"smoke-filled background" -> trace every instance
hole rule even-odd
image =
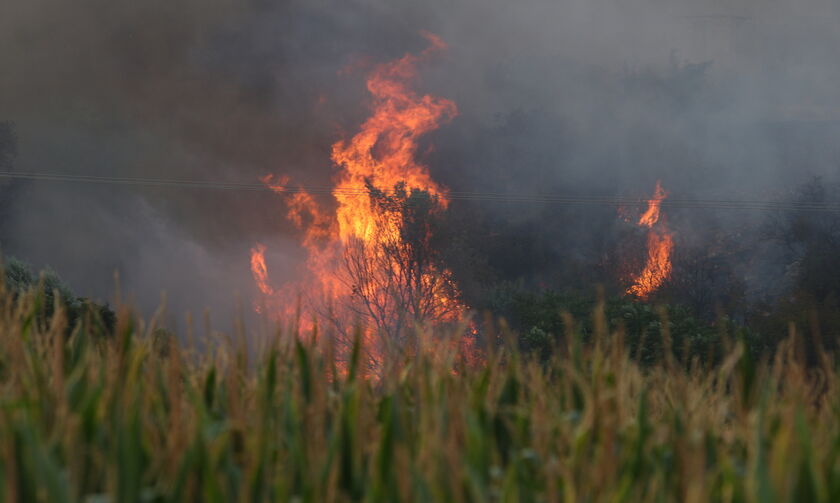
[[[364,77],[375,64],[426,48],[423,30],[438,34],[450,47],[422,64],[418,90],[455,101],[460,115],[424,139],[422,158],[435,179],[457,191],[647,197],[659,178],[675,199],[782,200],[815,176],[834,181],[840,162],[840,5],[835,0],[714,1],[619,0],[407,2],[378,1],[160,0],[129,2],[106,0],[6,0],[0,7],[0,144],[0,165],[8,171],[257,183],[264,174],[288,175],[294,184],[328,186],[331,182],[330,144],[353,133],[368,111]],[[81,294],[108,301],[114,292],[114,270],[119,272],[122,291],[148,313],[166,290],[171,312],[211,308],[224,320],[237,306],[237,293],[246,311],[255,293],[247,259],[255,242],[267,243],[273,282],[293,277],[303,257],[279,196],[267,192],[0,180],[0,245],[4,254],[20,257],[37,267],[50,266]],[[622,245],[634,241],[615,207],[456,201],[450,208],[453,238],[447,255],[466,295],[476,298],[486,284],[513,281],[560,289],[622,279]],[[665,211],[676,236],[675,276],[694,263],[709,282],[688,285],[750,298],[782,291],[795,259],[773,232],[791,223],[789,218],[758,211],[683,208]],[[691,299],[701,307],[708,308],[716,299]]]

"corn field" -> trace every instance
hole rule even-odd
[[[564,334],[550,359],[538,360],[518,353],[503,330],[494,337],[503,342],[486,346],[479,363],[468,364],[432,334],[418,333],[418,346],[409,354],[389,356],[375,376],[361,362],[364,349],[359,337],[348,359],[338,363],[327,337],[283,331],[261,336],[259,349],[246,349],[244,332],[197,343],[171,336],[120,307],[114,335],[103,336],[92,319],[69,328],[60,308],[48,320],[38,315],[41,296],[0,294],[0,494],[7,501],[82,502],[191,501],[341,501],[568,502],[725,501],[729,502],[840,501],[840,373],[828,354],[816,365],[804,365],[801,347],[806,341],[794,331],[773,358],[755,361],[733,340],[722,361],[712,367],[681,361],[669,352],[657,365],[641,368],[625,349],[620,332],[608,333],[599,308],[593,313],[596,335],[584,344],[574,333]]]

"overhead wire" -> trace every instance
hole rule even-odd
[[[219,181],[141,177],[125,177],[71,174],[0,171],[0,178],[37,181],[99,184],[215,190],[244,191],[269,191],[292,194],[305,192],[311,194],[354,196],[369,196],[368,188],[340,188],[323,185],[297,185],[247,182]],[[442,196],[451,201],[466,201],[510,203],[537,203],[567,205],[590,205],[627,206],[647,204],[650,199],[615,196],[570,195],[538,193],[512,193],[469,191],[446,191]],[[659,202],[662,207],[709,209],[770,211],[777,210],[840,212],[840,203],[820,202],[726,199],[676,199],[668,198]]]

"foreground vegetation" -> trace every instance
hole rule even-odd
[[[840,372],[828,353],[814,367],[803,364],[803,341],[794,330],[773,357],[757,363],[738,341],[730,341],[719,363],[682,362],[666,350],[659,361],[640,366],[622,341],[628,334],[609,330],[603,306],[596,306],[586,340],[570,331],[548,358],[519,354],[504,332],[490,338],[479,364],[448,351],[451,347],[421,333],[416,353],[390,356],[376,376],[359,363],[360,343],[348,360],[337,364],[326,338],[282,332],[264,337],[261,349],[247,351],[243,334],[209,339],[199,351],[119,308],[114,332],[106,334],[92,310],[70,330],[60,302],[50,317],[42,316],[44,298],[34,293],[12,295],[0,291],[0,492],[6,501],[643,501],[840,501]],[[656,335],[667,348],[671,338],[666,328]]]

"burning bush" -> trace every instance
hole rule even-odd
[[[309,193],[297,190],[289,199],[289,217],[303,232],[302,243],[308,254],[307,277],[298,285],[289,284],[277,291],[268,286],[263,246],[255,248],[251,259],[254,276],[274,317],[289,316],[290,297],[307,291],[302,303],[305,318],[325,320],[344,346],[345,354],[351,335],[344,331],[355,322],[367,327],[371,363],[379,359],[386,344],[402,346],[418,324],[451,322],[460,319],[466,311],[450,273],[444,268],[430,242],[432,219],[447,207],[446,189],[433,181],[427,168],[415,160],[418,138],[456,114],[457,109],[450,100],[415,93],[408,84],[415,78],[417,61],[446,47],[438,37],[426,34],[431,46],[420,55],[408,54],[398,60],[377,66],[367,79],[367,87],[373,97],[372,114],[351,139],[336,142],[332,149],[332,159],[337,169],[336,182],[331,194],[336,204],[334,213],[321,207]],[[273,183],[270,177],[266,182],[277,192],[285,195],[290,191],[287,182]]]
[[[343,259],[344,273],[341,277],[349,286],[356,301],[351,304],[359,317],[374,323],[377,331],[391,342],[403,341],[413,333],[412,326],[458,320],[464,310],[459,301],[459,293],[450,273],[443,266],[438,252],[431,244],[432,233],[440,208],[438,197],[418,189],[407,192],[404,183],[398,183],[390,194],[369,185],[371,203],[379,220],[370,240],[352,238],[345,247]],[[399,230],[394,236],[387,232],[393,227]]]

